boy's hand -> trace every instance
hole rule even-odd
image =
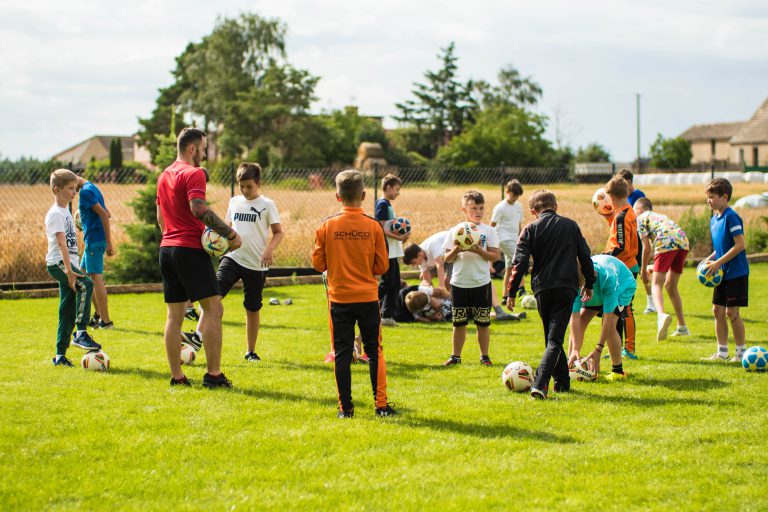
[[[268,267],[271,266],[272,260],[273,262],[272,250],[270,249],[266,249],[263,254],[262,257],[262,263],[261,261],[262,266]]]
[[[235,233],[235,236],[232,240],[228,239],[229,243],[229,247],[230,251],[233,251],[241,247],[242,243],[242,240],[240,236],[237,232],[233,230],[233,233]]]
[[[717,271],[717,270],[721,268],[722,264],[718,261],[720,260],[714,260],[709,266],[707,271],[707,275],[714,275]]]
[[[69,270],[65,270],[65,274],[67,275],[68,284],[70,288],[76,292],[75,283],[78,277],[83,277],[85,274],[78,274],[75,270],[70,268]]]
[[[574,350],[575,351],[572,351],[568,359],[568,367],[571,368],[574,364],[576,361],[580,359],[580,353]]]
[[[506,305],[509,310],[512,311],[514,310],[515,304],[515,297],[513,296],[509,296],[507,299]]]
[[[107,257],[108,256],[113,256],[115,253],[113,245],[110,241],[107,245],[106,250]]]
[[[581,302],[585,304],[590,301],[593,296],[593,290],[582,287],[581,294]]]

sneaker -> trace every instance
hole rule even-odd
[[[675,330],[671,334],[671,336],[675,337],[680,336],[689,336],[692,334],[691,333],[687,326],[677,326]]]
[[[89,327],[94,328],[98,328],[98,325],[100,321],[100,316],[96,314],[95,313],[89,322]]]
[[[623,347],[622,352],[622,356],[631,360],[637,360],[638,358],[634,351],[630,351]]]
[[[272,305],[280,305],[280,302],[278,298],[273,298],[275,297],[271,298],[270,297],[269,304]]]
[[[74,367],[74,365],[71,360],[70,360],[64,356],[60,356],[62,357],[55,356],[52,360],[54,366]]]
[[[704,361],[725,362],[729,361],[729,358],[726,352],[724,356],[720,354],[719,350],[718,352],[716,352],[710,356],[701,358],[700,360]]]
[[[199,351],[202,347],[202,341],[199,335],[195,331],[185,332],[181,331],[181,341],[188,344],[193,347],[195,351]]]
[[[609,373],[603,377],[603,379],[609,382],[613,382],[617,381],[626,380],[627,378],[627,373],[619,373],[611,372]]]
[[[232,384],[230,380],[226,378],[222,372],[217,376],[213,376],[206,372],[203,377],[203,386],[209,389],[220,388],[231,388]]]
[[[498,321],[518,321],[521,319],[516,315],[511,314],[503,312],[501,313],[496,313],[495,316],[495,320]]]
[[[115,326],[113,321],[107,322],[102,321],[104,320],[99,320],[98,325],[97,323],[97,328],[102,329],[111,329]]]
[[[199,315],[196,309],[194,308],[186,308],[185,313],[185,318],[195,321],[199,321]]]
[[[376,416],[384,417],[397,415],[398,414],[396,410],[391,407],[391,404],[388,403],[385,407],[377,408],[376,408],[375,412]]]
[[[493,365],[489,357],[490,356],[481,356],[480,360],[480,364],[486,366],[491,366]]]
[[[363,355],[359,357],[358,361],[359,363],[368,364],[370,363],[370,360],[367,354],[363,353]]]
[[[660,313],[657,320],[657,341],[662,341],[666,339],[668,335],[668,330],[672,322],[672,316],[668,314]]]
[[[398,325],[397,323],[394,319],[390,318],[382,318],[381,320],[381,324],[382,326],[393,327],[397,327]]]
[[[516,317],[517,320],[521,320],[527,318],[527,315],[525,311],[515,314],[513,312],[512,316],[515,317]]]
[[[335,355],[334,351],[330,351],[325,357],[324,362],[327,363],[333,363],[335,360]]]
[[[292,299],[290,298],[288,298],[283,301],[283,305],[292,305],[293,303]]]
[[[543,400],[547,399],[548,394],[546,389],[541,390],[536,388],[531,388],[530,395],[532,398],[537,399]]]
[[[653,307],[647,307],[643,312],[643,314],[648,314],[655,313],[658,311]]]
[[[337,416],[340,420],[341,419],[353,418],[354,414],[354,409],[348,411],[344,411],[340,409],[339,408]]]
[[[728,361],[731,363],[736,363],[741,364],[743,356],[735,355]]]
[[[443,366],[447,366],[461,364],[461,357],[459,357],[451,355],[448,360],[446,360],[443,364]]]
[[[261,361],[261,358],[254,352],[247,352],[244,358],[246,361],[253,362],[257,362]]]
[[[86,330],[80,335],[74,334],[73,339],[71,343],[72,345],[87,351],[92,351],[99,350],[102,348],[100,344],[96,343]]]
[[[177,386],[179,385],[184,386],[191,387],[192,385],[191,381],[188,380],[186,376],[185,376],[178,380],[171,378],[170,383],[171,386]]]

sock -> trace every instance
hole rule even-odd
[[[59,361],[61,358],[66,357],[62,354],[57,354],[55,358],[57,360],[55,361]]]
[[[623,368],[623,364],[620,364],[616,365],[612,365],[612,372],[615,373],[622,374],[624,373]]]
[[[653,298],[652,295],[647,295],[647,308],[650,309],[655,309],[655,306],[653,302]]]
[[[496,314],[503,314],[504,312],[501,306],[494,306],[494,308],[493,308]]]
[[[728,356],[729,350],[727,344],[726,346],[722,346],[718,345],[718,354],[719,356],[724,358]]]
[[[746,345],[744,344],[742,345],[736,345],[736,355],[741,358],[746,350]]]
[[[76,333],[76,337],[78,337],[82,335],[82,334],[86,332],[85,330],[77,330]]]

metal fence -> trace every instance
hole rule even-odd
[[[378,166],[362,171],[366,180],[367,198],[363,206],[366,212],[373,215],[375,200],[381,196],[380,179],[390,172],[399,176],[403,183],[401,195],[393,204],[396,214],[410,219],[413,227],[411,241],[419,243],[433,233],[447,228],[462,220],[461,195],[469,189],[481,190],[486,200],[486,222],[490,222],[491,210],[503,197],[503,185],[512,178],[518,179],[524,187],[523,202],[527,222],[531,219],[527,212],[527,196],[532,191],[546,186],[556,192],[560,212],[578,221],[592,250],[598,253],[606,243],[607,225],[592,211],[591,200],[596,184],[577,183],[572,168],[522,168],[500,165],[488,168],[393,168]],[[3,249],[0,255],[0,283],[49,281],[45,266],[46,243],[44,217],[54,200],[48,181],[51,169],[18,172],[0,169],[0,198],[5,206],[0,224],[0,239]],[[262,193],[276,202],[286,236],[275,254],[275,266],[302,267],[309,265],[315,230],[321,221],[339,209],[334,193],[334,176],[343,169],[288,169],[266,168],[262,177]],[[147,186],[147,172],[131,169],[98,172],[83,175],[98,186],[112,215],[111,225],[117,256],[105,260],[108,281],[110,263],[120,256],[120,245],[130,243],[125,226],[138,222],[131,204],[140,189]],[[697,184],[669,186],[666,182],[645,191],[652,197],[656,195],[665,206],[659,210],[677,219],[692,206],[704,208],[702,186]],[[239,193],[234,177],[234,167],[211,168],[207,192],[209,205],[223,219],[231,196]],[[77,197],[72,205],[73,211],[78,208]]]

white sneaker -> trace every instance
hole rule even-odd
[[[658,311],[653,307],[648,306],[643,312],[644,314],[648,314],[655,313]]]
[[[690,336],[691,334],[687,326],[677,326],[675,330],[671,334],[671,336],[675,337],[676,336]]]
[[[725,355],[721,355],[719,351],[717,352],[716,352],[710,356],[701,358],[702,361],[708,361],[725,362],[730,361],[726,352]]]
[[[668,330],[672,322],[672,317],[668,314],[662,313],[658,315],[657,326],[657,341],[661,341],[666,339],[668,335]]]
[[[739,365],[742,361],[742,356],[736,355],[729,360],[730,363],[739,363]]]
[[[398,325],[396,321],[394,319],[390,318],[382,318],[381,323],[382,326],[393,327],[397,327]]]

